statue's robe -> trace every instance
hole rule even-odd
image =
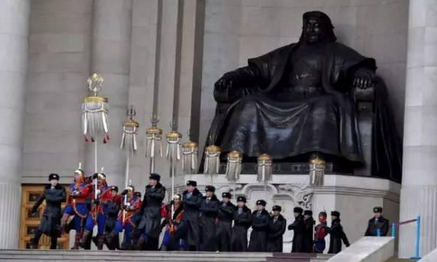
[[[292,66],[299,49],[299,44],[287,45],[257,58],[249,59],[247,67],[242,71],[236,70],[235,75],[246,81],[237,81],[240,86],[235,87],[226,94],[229,104],[219,104],[216,116],[211,127],[208,143],[219,145],[223,152],[237,150],[250,157],[256,157],[264,153],[271,155],[275,159],[283,159],[318,152],[348,160],[352,163],[364,163],[357,119],[356,101],[352,81],[355,71],[361,68],[376,69],[375,59],[364,57],[352,49],[337,42],[318,43],[320,49],[320,59],[312,70],[319,70],[319,82],[316,92],[300,92],[290,91],[286,79],[292,79]],[[373,175],[399,180],[401,176],[401,146],[392,124],[386,104],[386,88],[381,80],[375,87],[373,130]],[[215,90],[216,99],[222,95]],[[306,61],[301,53],[299,60]]]

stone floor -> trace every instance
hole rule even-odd
[[[278,254],[266,253],[224,253],[202,252],[156,252],[134,251],[90,251],[50,250],[0,250],[0,261],[4,261],[23,262],[27,261],[38,262],[62,262],[85,261],[98,262],[109,261],[148,261],[171,262],[189,262],[193,261],[198,262],[286,262],[323,262],[328,260],[332,256],[328,255],[304,254],[292,254],[282,253]]]

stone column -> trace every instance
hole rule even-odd
[[[126,117],[126,112],[128,104],[129,90],[130,53],[131,45],[132,17],[132,0],[95,0],[93,8],[92,58],[91,65],[92,72],[100,73],[104,78],[103,89],[101,94],[109,98],[109,134],[112,140],[107,144],[103,144],[99,138],[98,159],[98,167],[105,167],[105,172],[109,183],[124,187],[125,159],[125,155],[120,148],[120,142],[122,131],[122,124]],[[93,171],[94,156],[93,145],[88,146],[87,168],[88,172]]]
[[[28,47],[28,30],[30,10],[30,0],[5,0],[0,2],[0,60],[2,61],[0,65],[0,120],[2,123],[2,127],[0,131],[0,160],[2,170],[0,174],[0,249],[7,249],[18,248],[21,199],[21,174],[22,152],[22,133],[24,110],[24,97],[26,82]]]
[[[401,221],[414,218],[420,214],[422,218],[421,243],[421,256],[425,255],[437,247],[437,236],[436,232],[437,224],[437,100],[437,90],[435,86],[437,78],[437,17],[433,14],[437,7],[437,1],[430,1],[419,0],[410,2],[409,17],[408,47],[406,89],[403,170],[403,177],[401,195]],[[400,227],[399,256],[404,258],[413,256],[415,247],[415,225],[408,225]]]

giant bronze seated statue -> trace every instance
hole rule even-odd
[[[260,57],[249,59],[247,66],[225,74],[215,83],[214,97],[219,105],[209,133],[207,144],[220,146],[223,153],[236,150],[244,154],[247,163],[253,160],[258,156],[265,153],[271,155],[276,162],[288,163],[308,161],[309,156],[316,154],[323,157],[341,170],[357,174],[359,169],[366,165],[368,175],[387,178],[397,181],[401,179],[401,144],[388,111],[386,89],[383,81],[375,75],[376,63],[374,59],[365,57],[343,44],[337,43],[330,18],[320,11],[306,12],[303,17],[303,31],[299,42],[282,47]],[[360,128],[369,130],[364,132],[368,135],[360,135]]]

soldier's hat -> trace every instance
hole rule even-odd
[[[215,187],[211,185],[209,185],[205,187],[205,191],[208,192],[215,192]]]
[[[130,185],[128,187],[127,186],[125,190],[132,191],[130,192],[135,192],[135,190],[134,186]]]
[[[118,190],[118,186],[111,186],[110,189],[114,191],[118,192],[119,188]]]
[[[79,168],[75,170],[74,173],[75,175],[76,173],[81,175],[84,176],[85,176],[85,174],[83,170]]]
[[[197,186],[197,182],[192,180],[188,180],[186,183],[187,186],[191,186],[196,187]]]
[[[142,194],[141,196],[141,192],[135,192],[134,195],[135,196],[139,198],[141,198]]]
[[[237,202],[242,202],[246,203],[247,200],[245,196],[240,196],[237,198]]]
[[[304,213],[304,215],[307,215],[312,216],[313,214],[314,213],[310,210],[305,210]]]
[[[331,217],[332,216],[340,217],[340,212],[336,211],[332,211],[331,213]]]
[[[155,173],[151,173],[153,174],[150,174],[149,179],[153,180],[160,181],[160,177],[161,178],[159,174]]]
[[[373,210],[374,213],[382,213],[383,210],[382,207],[374,207]]]
[[[229,192],[223,192],[222,194],[222,198],[227,198],[231,199],[232,198],[232,194]]]
[[[324,211],[323,211],[319,213],[319,218],[320,216],[327,217],[327,213]]]
[[[272,207],[272,211],[282,211],[282,210],[281,206],[277,205],[275,205]]]
[[[303,213],[303,209],[300,207],[295,207],[293,211],[295,213],[302,214]]]
[[[264,200],[258,200],[256,203],[256,205],[260,205],[265,207],[266,205],[266,201]]]
[[[49,175],[48,179],[49,181],[54,180],[58,180],[59,182],[59,176],[60,175],[56,174],[53,173]]]

